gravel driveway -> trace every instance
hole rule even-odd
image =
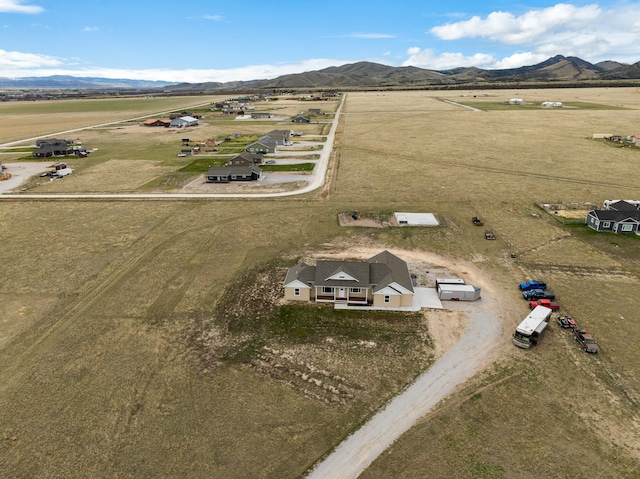
[[[355,479],[381,454],[396,440],[457,387],[483,368],[489,360],[492,349],[496,347],[502,339],[502,324],[496,313],[492,298],[484,298],[480,302],[471,303],[457,302],[447,302],[447,309],[464,312],[470,318],[468,329],[453,346],[409,387],[375,415],[360,429],[347,438],[324,460],[318,464],[307,477],[314,479]],[[425,465],[425,478],[428,474],[428,465]]]
[[[19,163],[3,163],[7,167],[6,171],[12,175],[10,179],[2,181],[0,181],[0,194],[10,192],[18,187],[30,177],[48,170],[51,163],[41,162],[21,162]]]

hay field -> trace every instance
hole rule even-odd
[[[640,243],[637,238],[593,234],[578,226],[566,226],[535,207],[540,202],[600,202],[608,197],[640,198],[636,173],[640,152],[613,150],[589,139],[594,132],[630,130],[637,122],[637,92],[632,89],[558,90],[583,102],[623,105],[630,110],[505,111],[473,112],[441,101],[443,92],[349,93],[338,134],[337,171],[328,194],[276,200],[157,202],[48,202],[0,203],[3,271],[0,292],[0,477],[297,477],[431,362],[434,349],[425,321],[412,316],[363,318],[333,316],[325,310],[295,311],[264,300],[277,297],[283,268],[317,251],[357,244],[428,251],[475,264],[497,285],[496,292],[514,301],[501,315],[505,323],[504,348],[495,366],[464,386],[371,466],[363,477],[534,477],[636,477],[638,460],[639,334]],[[86,146],[100,148],[78,167],[78,178],[123,162],[126,171],[143,166],[129,188],[167,168],[181,168],[190,160],[174,156],[182,133],[148,132],[138,136],[133,127],[79,132]],[[539,348],[522,352],[511,345],[509,333],[528,311],[514,284],[530,276],[546,280],[564,309],[597,336],[603,352],[599,357],[586,356],[569,336],[552,324]],[[337,214],[354,210],[385,215],[395,211],[434,212],[442,223],[440,228],[340,228]],[[188,134],[193,138],[239,131],[238,123],[213,117]],[[546,98],[546,91],[491,92],[492,96]],[[498,240],[484,241],[483,230],[471,225],[470,216],[480,216]],[[254,132],[271,125],[242,126]],[[115,189],[129,180],[112,178]],[[535,404],[534,418],[522,416]]]

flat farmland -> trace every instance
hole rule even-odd
[[[115,121],[120,121],[158,113],[184,109],[222,99],[214,96],[206,97],[137,98],[117,99],[54,100],[31,102],[4,102],[0,104],[0,143],[5,143],[27,138],[38,137],[49,135],[59,132]]]
[[[327,308],[295,307],[279,302],[284,271],[301,258],[343,251],[354,245],[430,252],[481,270],[508,307],[499,313],[504,325],[504,344],[494,364],[458,390],[369,467],[362,477],[506,478],[513,477],[638,477],[640,388],[637,311],[640,307],[640,242],[637,237],[592,234],[582,226],[565,225],[535,206],[545,202],[599,202],[608,198],[639,198],[640,151],[610,148],[591,139],[592,133],[634,134],[640,103],[635,89],[489,91],[491,102],[517,97],[603,105],[613,108],[474,111],[442,101],[461,101],[460,92],[349,92],[338,129],[335,161],[329,191],[285,199],[209,201],[29,201],[0,203],[1,265],[0,300],[0,477],[298,477],[431,363],[438,345],[428,319],[447,321],[446,313],[342,315]],[[193,160],[175,157],[182,134],[130,126],[77,132],[87,147],[99,147],[78,169],[76,177],[40,187],[43,192],[141,190],[146,182],[178,170]],[[510,333],[528,310],[515,284],[530,276],[546,280],[564,309],[598,338],[603,353],[596,357],[584,355],[567,332],[551,324],[543,343],[529,352],[512,347]],[[362,228],[338,226],[337,214],[353,210],[382,217],[396,211],[434,212],[442,223],[437,228]],[[209,114],[188,136],[201,139],[239,132],[249,134],[284,127],[285,123],[239,123]],[[265,105],[295,114],[314,104],[284,99]],[[293,127],[315,135],[325,133],[322,123]],[[482,92],[465,92],[465,103],[488,101]],[[484,241],[484,228],[495,232],[497,241]],[[481,216],[486,227],[472,226],[471,216]],[[199,98],[184,98],[181,109],[198,103]]]

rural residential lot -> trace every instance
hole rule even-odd
[[[159,200],[18,200],[20,194],[181,192],[222,155],[226,142],[231,154],[243,146],[226,141],[199,166],[190,158],[178,157],[182,139],[224,138],[235,133],[254,139],[272,129],[292,128],[321,143],[341,98],[318,102],[329,118],[298,126],[284,120],[233,121],[209,110],[218,97],[183,97],[41,102],[0,104],[0,143],[33,144],[31,138],[53,136],[79,139],[93,153],[73,161],[74,175],[51,182],[35,176],[0,204],[0,478],[94,477],[293,478],[302,476],[430,365],[465,329],[464,315],[428,310],[418,313],[339,311],[316,305],[284,304],[282,286],[286,269],[302,259],[387,249],[429,257],[433,268],[456,264],[460,274],[482,275],[503,327],[502,339],[484,370],[465,383],[394,444],[360,476],[364,478],[579,478],[640,478],[640,321],[640,237],[598,233],[581,224],[541,210],[538,203],[568,204],[579,219],[586,205],[601,206],[604,199],[640,199],[640,148],[620,148],[592,138],[594,133],[639,134],[640,88],[583,88],[579,89],[349,92],[343,106],[325,187],[309,194],[279,198]],[[596,356],[584,354],[568,332],[551,323],[543,341],[531,351],[514,348],[510,334],[529,310],[516,285],[529,277],[547,281],[563,309],[596,337],[602,351]],[[432,228],[339,226],[338,215],[353,212],[382,223],[396,211],[435,213],[441,225]],[[200,126],[179,131],[140,126],[141,119],[191,109],[204,113]],[[316,104],[287,97],[255,105],[287,119]],[[218,192],[280,192],[302,187],[296,184],[210,185]],[[1,162],[26,161],[28,152],[3,149]],[[563,101],[565,109],[537,108],[542,101]],[[495,242],[483,239],[486,227],[496,234]],[[523,105],[505,105],[512,97],[525,98]],[[473,226],[472,216],[483,218],[485,228]]]

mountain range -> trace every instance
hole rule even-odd
[[[0,79],[0,88],[47,89],[127,90],[163,91],[169,93],[183,92],[188,93],[224,91],[247,91],[301,89],[418,88],[452,88],[469,86],[480,87],[516,86],[520,87],[553,85],[612,84],[628,81],[640,80],[640,62],[630,65],[612,61],[605,61],[594,64],[576,57],[558,55],[538,64],[509,69],[484,70],[476,67],[458,68],[439,71],[410,66],[396,67],[370,62],[360,62],[303,73],[283,75],[273,79],[229,82],[223,83],[216,82],[171,84],[167,82],[118,79],[88,78],[65,76],[13,79]]]

